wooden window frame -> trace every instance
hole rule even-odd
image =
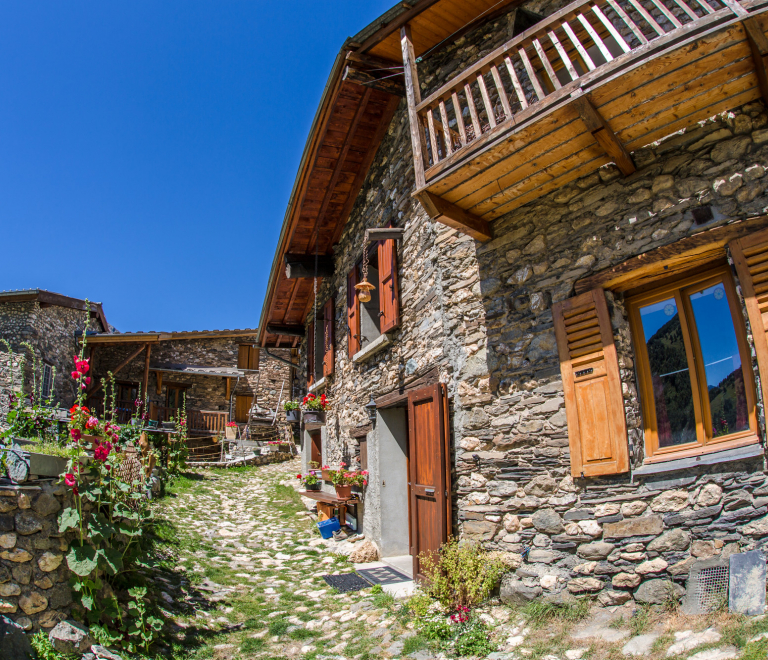
[[[726,265],[714,263],[703,272],[678,276],[639,293],[627,296],[626,301],[633,341],[645,441],[645,464],[691,457],[759,443],[756,409],[756,395],[754,375],[744,320],[731,271]],[[724,284],[741,360],[750,429],[716,438],[712,437],[710,425],[704,425],[704,419],[711,416],[706,389],[699,384],[706,381],[705,368],[689,294],[720,282]],[[691,379],[697,442],[659,448],[657,423],[646,342],[640,317],[640,307],[674,297],[679,311],[689,372],[696,377]]]

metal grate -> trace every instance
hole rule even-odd
[[[697,611],[702,613],[711,612],[721,607],[728,600],[729,568],[725,566],[713,566],[702,569],[693,577],[691,586],[693,590],[693,600]]]

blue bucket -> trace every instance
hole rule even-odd
[[[321,534],[322,538],[327,539],[332,537],[333,532],[340,530],[340,524],[338,518],[333,517],[329,519],[317,523],[317,526]]]

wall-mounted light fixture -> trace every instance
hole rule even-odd
[[[374,425],[376,418],[376,412],[377,408],[372,393],[370,396],[370,400],[365,406],[368,416],[370,422]]]

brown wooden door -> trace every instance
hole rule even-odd
[[[447,437],[445,386],[440,383],[410,393],[408,401],[409,441],[408,459],[410,500],[411,552],[413,559],[413,570],[415,579],[423,579],[419,559],[419,553],[437,551],[448,538],[451,525],[450,488],[450,453]]]
[[[235,421],[239,423],[244,423],[248,422],[251,405],[253,401],[253,397],[247,394],[245,395],[236,395],[235,416]]]
[[[317,431],[310,435],[311,439],[310,462],[316,462],[318,466],[322,466],[322,441],[321,432]]]

